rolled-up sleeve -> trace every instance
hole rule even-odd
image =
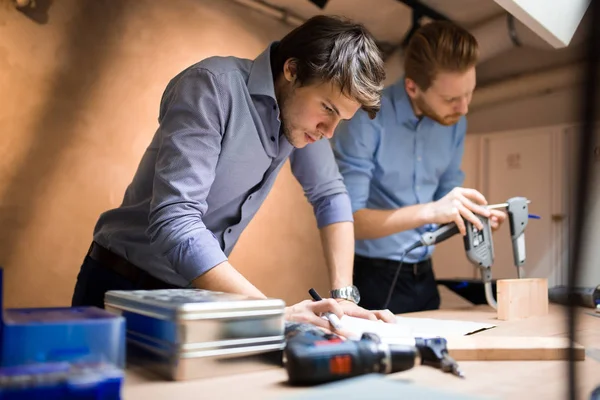
[[[372,178],[375,164],[374,157],[379,141],[381,128],[377,119],[371,120],[365,112],[359,110],[350,121],[342,121],[338,127],[334,136],[331,141],[336,161],[350,196],[352,213],[367,207],[369,195],[370,182]]]
[[[228,103],[218,77],[203,69],[193,68],[182,73],[181,77],[169,85],[161,103],[158,149],[147,233],[154,248],[166,257],[175,271],[187,280],[191,281],[227,259],[216,238],[203,222],[203,216],[207,209],[207,196],[215,177],[215,171],[221,148],[223,119],[227,112],[222,105]]]
[[[290,157],[292,172],[303,188],[306,197],[313,207],[319,228],[338,222],[353,222],[353,218],[348,194],[334,159],[333,153],[329,142],[324,139],[300,149],[294,150]]]

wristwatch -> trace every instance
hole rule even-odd
[[[358,288],[353,285],[337,289],[331,290],[330,293],[331,297],[337,299],[344,299],[353,302],[357,305],[360,301],[360,294]]]

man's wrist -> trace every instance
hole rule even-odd
[[[420,225],[424,225],[427,224],[432,223],[435,218],[434,202],[430,202],[421,205],[418,210],[416,214]]]
[[[337,300],[346,300],[358,304],[360,301],[360,295],[359,291],[357,287],[353,285],[349,285],[337,288],[330,291],[330,296]]]
[[[286,306],[284,310],[284,320],[289,321],[291,320],[292,307],[290,306]]]

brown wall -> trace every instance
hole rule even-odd
[[[185,67],[211,55],[232,55],[253,58],[271,41],[282,36],[290,29],[268,17],[251,12],[236,4],[220,0],[92,0],[53,0],[45,23],[38,23],[12,8],[10,1],[1,3],[0,15],[0,263],[5,269],[4,296],[7,307],[69,305],[77,272],[91,239],[92,229],[100,212],[118,205],[139,161],[155,130],[160,96],[169,79]],[[291,302],[305,298],[307,288],[313,285],[324,292],[329,285],[312,210],[290,172],[285,167],[264,206],[244,234],[231,257],[232,263],[264,292]],[[50,0],[37,0],[41,6]]]
[[[91,239],[92,229],[100,212],[118,205],[143,152],[155,131],[160,96],[170,78],[189,65],[211,55],[232,55],[253,58],[271,41],[282,37],[290,28],[229,1],[219,0],[37,0],[38,5],[51,4],[46,21],[42,12],[39,24],[18,11],[6,0],[0,3],[0,263],[5,269],[4,298],[8,306],[52,306],[69,304],[76,275]],[[231,262],[266,294],[293,302],[305,298],[308,286],[326,293],[328,280],[312,209],[304,198],[300,187],[286,166],[282,172],[265,204],[243,235],[231,257]],[[474,113],[469,118],[469,132],[482,132],[570,122],[577,119],[572,107],[573,90],[508,103]],[[471,276],[467,270],[442,270],[440,276]],[[391,81],[395,71],[392,63],[387,63]],[[441,248],[438,257],[445,256]]]

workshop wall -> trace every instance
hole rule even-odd
[[[0,2],[0,195],[0,265],[5,268],[4,297],[7,306],[52,306],[69,304],[77,272],[90,242],[93,228],[99,214],[108,208],[117,206],[156,127],[160,97],[168,80],[185,67],[211,55],[231,55],[254,58],[272,41],[282,37],[290,28],[269,17],[251,11],[237,4],[220,0],[98,0],[82,2],[77,0],[37,0],[38,10],[34,15],[27,16],[17,11],[10,1]],[[295,302],[306,297],[306,288],[313,286],[325,293],[328,287],[328,276],[311,207],[306,201],[298,184],[286,166],[282,171],[269,197],[240,240],[230,261],[249,279],[268,295]],[[469,115],[469,133],[479,133],[568,123],[578,120],[574,88],[510,102],[475,112]],[[388,62],[389,84],[397,72]],[[443,271],[443,276],[455,276],[454,271]]]
[[[0,4],[0,139],[0,263],[5,269],[5,302],[7,306],[56,306],[69,304],[78,270],[90,243],[93,228],[99,214],[108,208],[118,206],[142,155],[156,128],[160,97],[170,78],[189,65],[211,55],[231,55],[254,58],[272,41],[281,37],[290,29],[269,17],[263,16],[234,3],[217,0],[93,0],[37,0],[38,12],[30,17],[16,10],[11,0]],[[287,166],[281,173],[270,196],[239,242],[230,261],[266,294],[294,302],[306,297],[306,291],[311,285],[324,292],[328,289],[328,276],[312,211]]]
[[[526,129],[543,126],[552,126],[575,123],[581,119],[581,108],[579,107],[581,99],[581,86],[569,87],[543,94],[515,99],[479,109],[469,113],[468,118],[469,133],[483,133]]]

